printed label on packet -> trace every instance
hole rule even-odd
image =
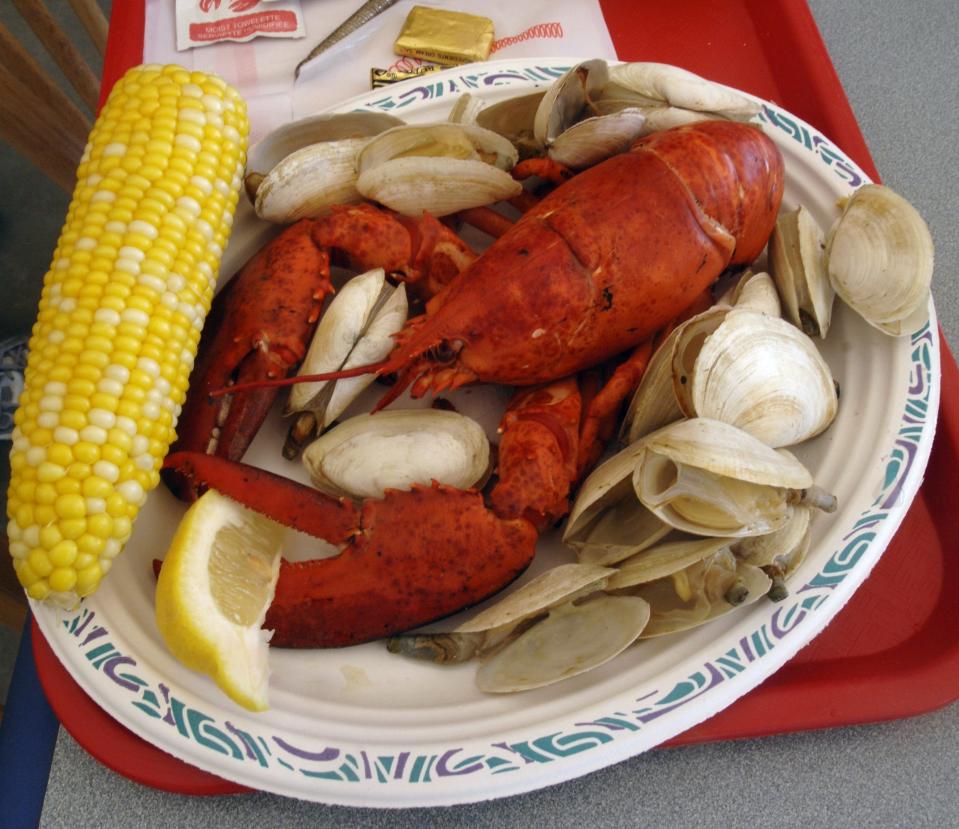
[[[305,28],[299,0],[176,0],[177,51],[224,41],[245,42],[259,36],[297,38],[305,36]]]

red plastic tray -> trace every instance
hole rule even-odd
[[[948,555],[951,539],[959,537],[959,513],[950,501],[959,484],[959,368],[942,339],[942,394],[938,430],[924,483],[900,529],[869,578],[828,628],[771,678],[713,718],[670,741],[667,746],[757,736],[906,717],[930,711],[959,698],[959,604],[949,601],[946,586],[959,584],[959,558]],[[685,0],[662,7],[645,6],[641,20],[630,0],[600,0],[620,59],[670,62],[776,102],[815,126],[846,152],[874,179],[877,173],[811,13],[801,0]],[[74,738],[99,761],[136,782],[185,794],[222,794],[249,790],[186,764],[132,734],[92,702],[61,665],[34,622],[33,647],[39,676],[54,712]],[[140,61],[142,51],[143,3],[131,1],[114,5],[103,84],[105,91],[127,67]]]

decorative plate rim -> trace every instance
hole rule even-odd
[[[586,711],[577,723],[554,717],[535,722],[536,729],[550,723],[549,733],[529,734],[530,724],[498,736],[500,740],[469,738],[467,748],[423,740],[417,747],[398,752],[387,740],[381,746],[302,746],[294,735],[256,731],[242,712],[220,719],[204,712],[188,689],[172,689],[158,677],[147,679],[134,657],[115,646],[116,635],[100,622],[96,595],[74,612],[63,613],[31,601],[34,615],[51,648],[80,686],[109,714],[153,745],[191,764],[253,788],[333,804],[376,807],[453,805],[507,796],[568,780],[639,754],[711,716],[763,681],[828,624],[866,577],[899,526],[920,484],[931,449],[939,402],[939,351],[934,308],[930,299],[930,321],[910,338],[909,385],[897,436],[886,460],[884,486],[872,505],[862,512],[821,569],[747,635],[717,646],[713,657],[679,672],[686,675],[671,687],[638,696],[629,692],[605,701],[606,711]],[[447,70],[350,99],[326,111],[366,108],[393,111],[432,98],[485,87],[539,85],[552,81],[577,61],[568,57],[495,61]],[[868,177],[821,133],[776,105],[763,101],[759,120],[811,152],[850,188],[869,181]],[[131,695],[124,710],[117,710],[112,697],[120,688]],[[685,717],[678,729],[666,715],[681,708]],[[486,784],[464,789],[462,779]],[[225,770],[223,758],[238,761]],[[283,785],[295,778],[301,787]]]

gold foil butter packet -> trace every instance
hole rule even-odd
[[[421,6],[414,6],[407,17],[393,48],[397,54],[414,57],[446,65],[457,65],[474,61],[485,61],[490,54],[494,35],[492,20],[476,15]]]
[[[405,80],[421,77],[428,74],[442,69],[441,66],[429,64],[406,70],[371,68],[370,73],[370,88],[375,89]]]

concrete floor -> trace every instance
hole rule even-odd
[[[43,278],[50,262],[71,197],[0,140],[0,176],[5,197],[0,202],[0,281],[3,290],[0,305],[0,341],[27,336],[34,321]],[[10,2],[0,2],[0,21],[37,60],[43,68],[73,95],[62,74]],[[102,60],[75,16],[67,0],[45,0],[45,5],[76,44],[97,76],[102,72]],[[0,625],[0,704],[5,700],[21,633]],[[9,475],[7,442],[0,442],[0,497],[5,511],[6,491]],[[112,0],[98,0],[105,13],[109,16]],[[9,567],[9,561],[2,560],[0,566]]]

